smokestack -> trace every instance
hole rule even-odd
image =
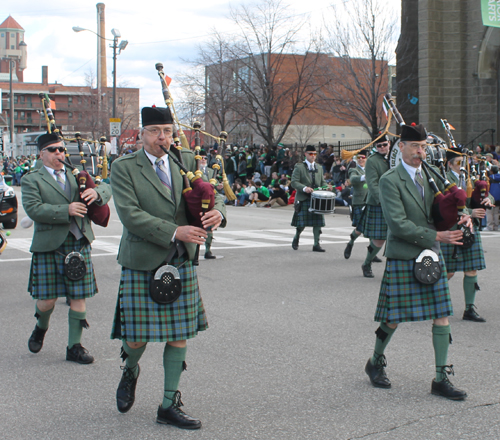
[[[97,37],[98,51],[97,83],[97,88],[101,90],[105,87],[107,87],[107,79],[106,52],[105,29],[105,3],[99,3],[96,5],[97,11],[97,34],[104,38]]]
[[[48,85],[48,66],[42,66],[42,84],[44,85]]]

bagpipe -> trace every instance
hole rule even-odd
[[[458,222],[461,216],[466,214],[465,210],[466,208],[467,194],[463,189],[459,189],[456,185],[448,180],[445,172],[443,154],[438,144],[437,147],[437,164],[441,172],[429,164],[424,160],[421,161],[423,171],[434,193],[434,198],[432,208],[432,216],[437,231],[444,231],[448,230]],[[392,113],[400,126],[406,125],[394,102],[392,96],[388,93],[384,96],[389,105]],[[462,249],[466,249],[471,247],[475,240],[474,232],[462,225],[463,241]],[[445,188],[444,192],[441,191],[436,183],[435,178],[439,180]],[[456,252],[457,247],[455,247],[454,257]]]
[[[85,159],[85,153],[83,149],[83,142],[96,142],[88,139],[82,139],[81,133],[75,132],[75,138],[65,138],[56,124],[54,116],[50,107],[50,99],[46,93],[40,93],[39,96],[41,100],[44,114],[46,119],[48,132],[56,134],[64,144],[65,141],[76,141],[78,148],[82,170],[80,170],[72,163],[70,155],[66,147],[66,161],[59,161],[69,168],[77,180],[79,186],[80,198],[82,203],[87,204],[81,197],[82,193],[89,188],[95,189],[102,179],[107,177],[107,161],[104,144],[105,138],[102,137],[99,142],[100,146],[100,153],[104,152],[100,168],[101,174],[105,177],[96,176],[95,183],[90,175],[85,169],[86,160]],[[88,206],[88,210],[87,215],[91,221],[100,226],[107,227],[110,216],[110,209],[107,204],[99,206],[95,202]]]

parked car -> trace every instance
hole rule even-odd
[[[0,221],[5,229],[12,229],[16,228],[18,220],[18,201],[14,189],[5,183],[4,176],[0,174]]]

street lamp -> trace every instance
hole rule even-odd
[[[119,38],[121,38],[121,32],[117,29],[112,29],[111,32],[114,38],[112,40],[104,37],[91,30],[77,26],[72,28],[74,32],[88,31],[95,34],[95,35],[104,40],[114,42],[110,46],[113,50],[113,114],[113,118],[116,118],[116,60],[121,51],[125,49],[128,44],[128,40],[122,40],[119,45],[118,42]],[[119,51],[117,55],[117,48]],[[99,83],[98,85],[99,89],[100,87]],[[100,102],[100,95],[99,100]]]

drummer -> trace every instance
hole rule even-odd
[[[344,256],[347,260],[350,256],[354,242],[361,234],[360,225],[368,191],[365,173],[365,166],[367,158],[369,154],[369,149],[366,148],[359,151],[356,157],[356,166],[349,169],[349,178],[353,188],[352,207],[352,224],[355,228],[350,235],[350,240],[348,243],[344,252]],[[362,264],[363,276],[372,278],[373,274],[371,270],[371,263],[368,265]]]
[[[299,246],[299,241],[300,235],[305,227],[313,227],[314,244],[312,250],[314,252],[326,252],[320,245],[320,241],[321,227],[325,226],[324,215],[310,212],[309,208],[311,204],[311,195],[315,189],[324,187],[326,184],[324,179],[322,167],[316,164],[317,152],[314,146],[307,146],[305,153],[305,160],[296,164],[292,173],[291,186],[296,190],[295,203],[295,211],[292,220],[291,225],[296,227],[296,233],[292,242],[292,249],[297,250]]]

